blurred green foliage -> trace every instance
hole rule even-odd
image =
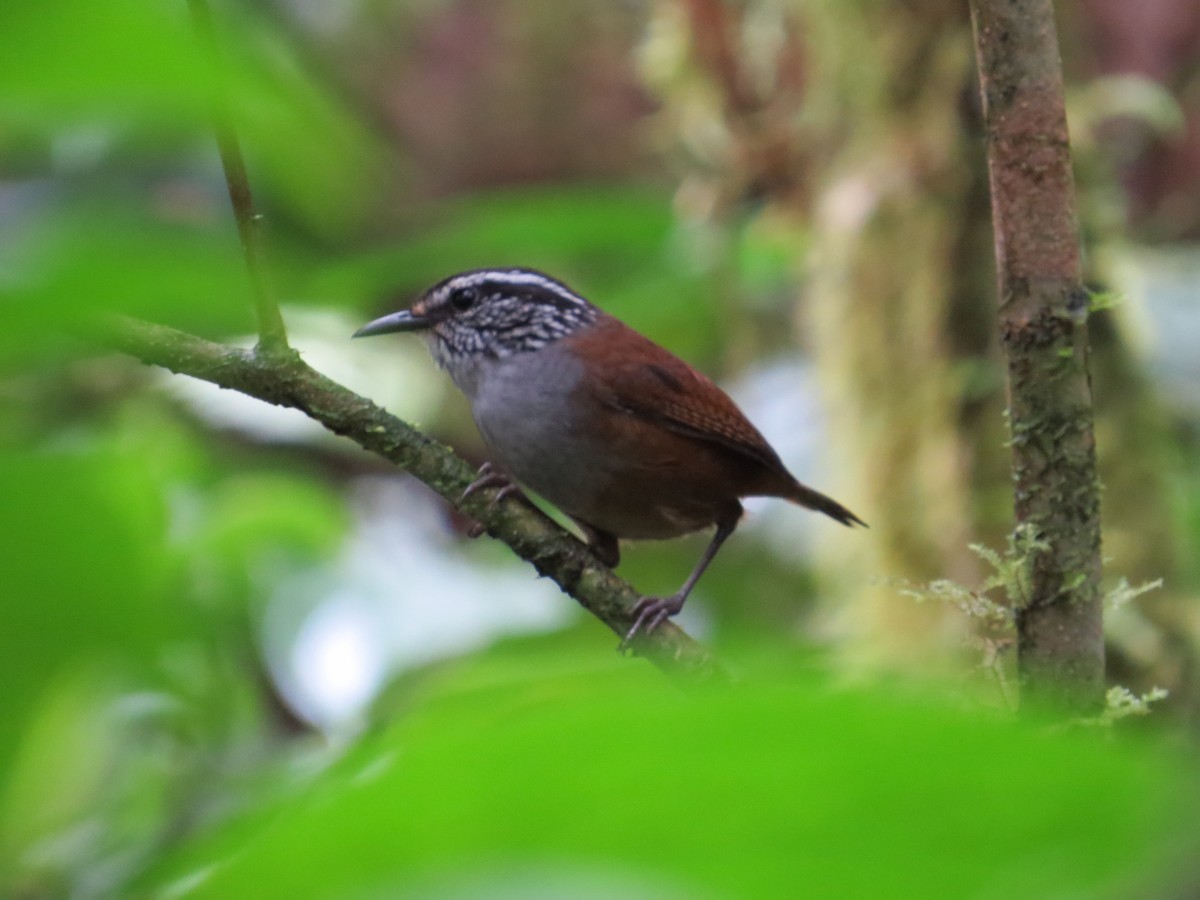
[[[257,578],[327,554],[339,546],[346,526],[343,506],[317,482],[284,462],[240,467],[235,475],[204,448],[199,432],[163,417],[155,403],[131,401],[100,422],[81,422],[34,447],[5,450],[0,458],[0,566],[4,595],[0,608],[0,880],[0,892],[30,890],[34,896],[110,896],[173,831],[216,810],[249,801],[271,781],[273,720],[256,679],[261,668],[248,615],[261,597]]]
[[[727,656],[750,677],[729,689],[682,695],[646,665],[615,657],[612,637],[592,621],[547,637],[519,640],[403,675],[379,703],[366,734],[346,747],[314,733],[282,704],[261,656],[261,611],[276,584],[338,555],[352,526],[349,483],[371,464],[321,448],[273,445],[262,434],[221,432],[164,385],[166,377],[99,353],[86,342],[93,315],[122,311],[219,339],[251,330],[246,281],[210,129],[215,79],[180,2],[65,0],[0,6],[0,190],[0,297],[0,786],[0,895],[21,897],[768,896],[1090,897],[1167,888],[1195,843],[1194,776],[1166,751],[1075,734],[1044,734],[896,697],[896,686],[851,692],[837,688],[823,660],[790,640],[813,576],[754,543],[733,542],[704,584]],[[759,300],[751,315],[788,315],[769,306],[789,277],[793,235],[760,222],[708,254],[689,249],[665,191],[654,178],[576,179],[434,197],[403,193],[408,161],[334,89],[320,81],[252,3],[218,6],[225,90],[270,227],[273,280],[285,302],[346,309],[361,317],[396,306],[447,272],[478,265],[536,265],[587,288],[605,307],[716,373],[731,337],[729,300],[744,290]],[[674,585],[695,559],[695,543],[633,549],[624,572],[638,585]]]
[[[283,231],[275,264],[286,281],[288,261],[297,258],[294,234],[313,242],[351,229],[367,210],[383,159],[380,148],[329,91],[311,78],[244,8],[218,26],[220,78],[214,78],[214,61],[193,31],[185,3],[120,1],[100,4],[70,1],[42,9],[9,4],[0,9],[0,28],[12,50],[0,63],[0,155],[18,172],[55,171],[55,178],[30,181],[1,225],[9,232],[0,256],[0,289],[10,325],[0,337],[0,359],[21,366],[60,347],[45,326],[67,326],[86,332],[96,310],[127,312],[213,336],[246,331],[252,321],[244,301],[248,285],[218,168],[213,129],[217,106],[222,106],[241,135],[265,199],[291,227]]]
[[[11,652],[2,654],[3,720],[14,727],[25,720],[40,689],[66,666],[85,665],[115,654],[144,666],[157,647],[170,639],[171,616],[158,605],[170,571],[160,551],[164,520],[159,497],[128,458],[70,450],[40,454],[9,452],[0,461],[0,492],[6,500],[1,543],[6,600],[0,610],[0,630]],[[0,732],[0,762],[11,762],[18,730]]]
[[[459,664],[426,684],[402,721],[361,742],[296,797],[273,804],[233,833],[220,833],[164,863],[146,885],[191,885],[197,897],[554,896],[559,889],[587,896],[1063,897],[1104,895],[1114,884],[1152,893],[1167,887],[1192,839],[1180,832],[1194,798],[1179,763],[1149,748],[1115,748],[1081,735],[1037,733],[901,699],[838,690],[801,678],[746,682],[729,689],[678,694],[621,661],[583,663],[569,648],[524,643]]]
[[[101,5],[79,0],[63,0],[50,8],[37,8],[7,3],[0,13],[0,25],[12,48],[0,64],[0,81],[5,88],[0,108],[6,122],[47,130],[69,122],[117,118],[135,122],[142,128],[157,128],[204,114],[204,90],[211,80],[188,24],[183,5],[116,0]]]

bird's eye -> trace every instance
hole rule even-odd
[[[478,292],[476,288],[472,287],[461,287],[453,290],[450,296],[450,303],[457,311],[465,311],[469,309],[474,305],[478,298]]]

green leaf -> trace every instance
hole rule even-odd
[[[59,124],[68,119],[93,122],[100,117],[117,121],[172,122],[199,120],[207,110],[208,75],[183,4],[135,0],[58,0],[49,4],[4,3],[0,8],[0,33],[4,34],[6,52],[0,56],[0,121],[35,126]]]
[[[154,891],[188,884],[199,898],[476,896],[481,884],[513,896],[548,896],[565,887],[634,896],[790,896],[841,897],[1095,896],[1119,884],[1132,893],[1160,882],[1168,850],[1196,844],[1187,779],[1179,765],[1150,751],[1134,753],[1075,734],[1047,735],[878,695],[849,693],[818,685],[743,683],[727,691],[674,693],[636,666],[595,666],[572,673],[528,658],[524,667],[482,664],[417,702],[406,721],[370,738],[297,797],[184,849],[151,880]]]
[[[22,722],[48,684],[70,669],[119,660],[122,665],[148,664],[163,641],[175,633],[179,611],[167,602],[170,568],[164,542],[166,519],[160,496],[143,477],[135,457],[78,452],[42,453],[6,452],[0,459],[0,494],[4,499],[0,520],[0,570],[3,574],[4,598],[0,606],[0,708],[0,774],[4,771],[19,736]]]
[[[61,344],[60,331],[86,332],[97,314],[122,312],[209,335],[248,330],[252,323],[249,312],[250,290],[235,235],[222,224],[220,228],[165,222],[149,214],[105,206],[91,206],[69,211],[58,210],[52,218],[28,224],[16,247],[8,248],[13,260],[3,304],[8,325],[0,336],[0,354],[10,365],[39,358]]]

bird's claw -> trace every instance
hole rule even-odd
[[[514,496],[523,497],[522,489],[507,476],[494,468],[490,462],[485,462],[477,472],[477,477],[465,488],[458,501],[459,507],[471,496],[481,490],[487,488],[498,488],[489,505],[494,505],[507,498]]]
[[[522,497],[523,495],[519,485],[509,482],[500,486],[492,501],[493,504],[498,503],[511,496],[515,496]]]
[[[520,487],[499,471],[489,462],[485,462],[477,472],[477,477],[464,490],[460,496],[457,504],[459,508],[472,495],[486,488],[499,488],[487,504],[490,509],[508,497],[516,497],[528,502]],[[476,538],[482,535],[486,529],[481,523],[476,522],[467,529],[468,538]]]
[[[512,487],[511,481],[502,473],[496,470],[490,462],[485,462],[476,473],[476,477],[464,490],[457,501],[459,506],[471,496],[480,490],[490,487],[500,487],[505,488]]]
[[[634,621],[618,646],[618,652],[624,654],[631,651],[635,636],[653,633],[665,621],[679,612],[683,606],[683,601],[678,595],[669,597],[643,597],[633,608]]]

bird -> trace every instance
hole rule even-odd
[[[621,647],[629,647],[637,635],[650,633],[682,609],[695,585],[743,517],[742,498],[753,496],[779,497],[823,514],[846,526],[867,524],[840,503],[798,481],[736,403],[708,377],[552,276],[527,268],[482,268],[451,275],[424,291],[410,307],[370,321],[352,335],[356,338],[400,332],[423,333],[433,357],[469,401],[472,416],[491,456],[462,497],[485,487],[503,486],[502,494],[517,489],[512,480],[546,499],[578,524],[597,560],[614,569],[620,561],[619,539],[670,539],[712,527],[716,530],[684,584],[672,596],[645,596],[635,605]]]

